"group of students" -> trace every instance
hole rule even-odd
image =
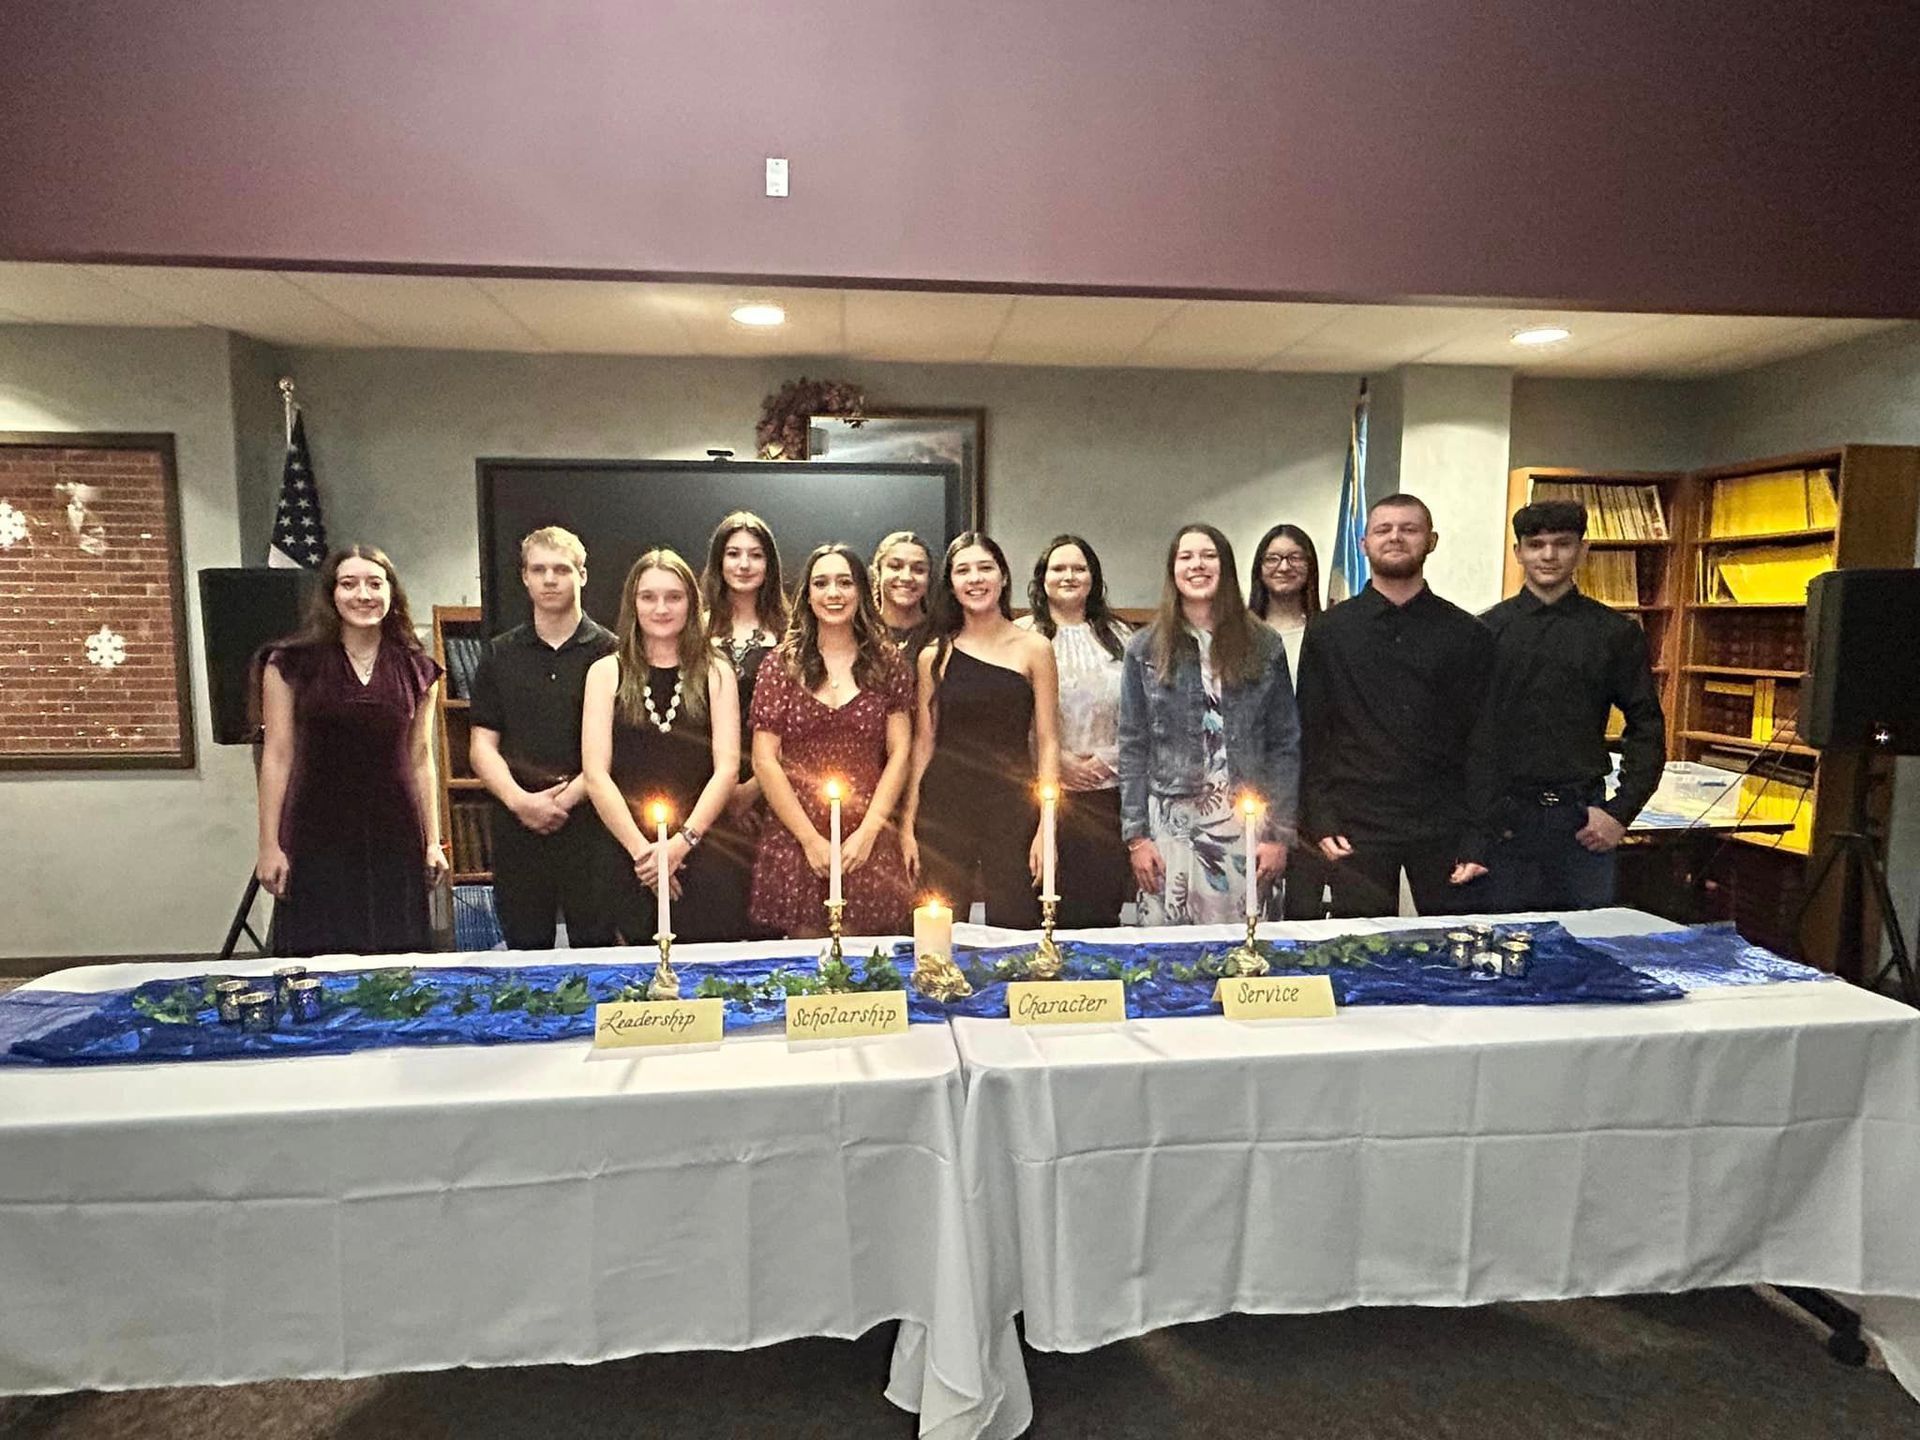
[[[1294,918],[1395,914],[1402,872],[1421,913],[1580,908],[1611,900],[1613,849],[1659,780],[1665,726],[1640,627],[1577,591],[1586,513],[1561,501],[1527,506],[1513,518],[1525,589],[1478,619],[1432,593],[1423,569],[1438,540],[1426,505],[1397,494],[1371,506],[1363,539],[1373,578],[1356,597],[1322,611],[1314,544],[1298,526],[1276,524],[1260,540],[1243,590],[1231,544],[1213,525],[1183,525],[1168,547],[1160,604],[1136,633],[1113,613],[1096,549],[1079,535],[1058,535],[1037,556],[1017,620],[1008,559],[987,534],[964,532],[941,555],[908,531],[887,535],[869,561],[842,543],[808,554],[790,593],[773,533],[751,512],[730,513],[715,528],[701,574],[669,548],[647,551],[628,570],[611,633],[581,610],[588,560],[581,540],[557,526],[528,534],[520,550],[532,619],[492,640],[473,680],[471,768],[491,796],[495,908],[510,949],[548,949],[560,917],[574,946],[651,941],[663,845],[675,938],[683,942],[824,935],[831,852],[828,782],[837,782],[846,931],[903,934],[917,895],[983,902],[989,924],[1037,926],[1041,791],[1058,794],[1058,922],[1066,929],[1117,924],[1130,901],[1148,926],[1239,920],[1250,859],[1266,913]],[[274,947],[287,955],[394,952],[426,947],[426,887],[447,866],[436,840],[427,726],[439,667],[421,651],[397,574],[380,551],[356,546],[328,557],[308,625],[265,656],[258,875],[278,900]],[[1620,784],[1609,800],[1606,719],[1615,706],[1626,716]],[[1259,806],[1250,856],[1238,804],[1249,794]]]

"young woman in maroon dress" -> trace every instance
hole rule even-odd
[[[888,824],[911,765],[911,688],[908,674],[878,617],[864,564],[849,547],[837,544],[816,548],[803,567],[800,593],[787,640],[762,666],[751,706],[754,769],[776,821],[762,835],[754,871],[750,913],[753,923],[799,938],[826,934],[830,816],[824,788],[830,778],[841,782],[844,930],[851,935],[904,934],[911,914],[909,884],[896,833]]]
[[[285,956],[398,953],[429,949],[428,890],[447,866],[437,836],[428,736],[439,666],[421,651],[401,584],[388,558],[375,547],[354,546],[330,555],[321,570],[313,606],[300,633],[269,651],[262,675],[263,748],[259,776],[259,880],[276,899],[274,949]]]

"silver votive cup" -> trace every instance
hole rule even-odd
[[[236,1001],[241,1031],[249,1033],[268,1033],[274,1029],[276,1013],[275,995],[271,990],[257,989],[243,992]]]
[[[215,1002],[221,1024],[236,1025],[240,1023],[240,1014],[238,1004],[240,997],[251,990],[254,982],[234,979],[219,981],[214,987]]]
[[[1511,977],[1524,977],[1529,971],[1534,948],[1531,938],[1523,936],[1511,936],[1499,942],[1498,951],[1500,958],[1500,974]]]
[[[1446,931],[1445,939],[1447,956],[1456,968],[1466,969],[1471,967],[1474,955],[1480,947],[1475,935],[1469,929]]]
[[[1479,949],[1483,950],[1490,949],[1494,942],[1496,932],[1494,925],[1482,923],[1475,923],[1463,927],[1476,941]]]
[[[308,968],[303,965],[291,965],[277,968],[274,972],[274,1000],[279,1007],[284,1008],[290,1003],[290,987],[292,982],[308,975]]]
[[[322,981],[317,977],[303,976],[289,981],[287,1011],[290,1019],[295,1022],[309,1022],[319,1020],[322,1011],[323,995]]]

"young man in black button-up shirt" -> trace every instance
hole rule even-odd
[[[1565,910],[1606,906],[1613,901],[1616,846],[1660,782],[1665,758],[1665,721],[1642,629],[1633,620],[1580,593],[1573,580],[1586,553],[1587,511],[1575,502],[1547,501],[1523,507],[1513,516],[1514,551],[1525,575],[1525,588],[1481,617],[1496,639],[1497,658],[1490,698],[1473,745],[1472,796],[1478,832],[1469,842],[1469,858],[1488,866],[1486,909]],[[1611,764],[1605,732],[1610,709],[1617,707],[1625,717],[1620,785],[1611,800],[1604,793]]]
[[[1304,822],[1331,866],[1332,913],[1344,917],[1397,915],[1402,870],[1421,914],[1448,913],[1474,907],[1479,867],[1462,864],[1469,818],[1465,780],[1468,746],[1493,667],[1493,637],[1472,615],[1434,595],[1424,582],[1424,563],[1438,541],[1429,509],[1415,497],[1395,494],[1373,504],[1362,543],[1373,575],[1366,589],[1309,622],[1299,661],[1298,703],[1301,716]]]
[[[522,578],[533,606],[533,620],[493,638],[472,682],[470,760],[496,802],[489,820],[496,910],[508,947],[517,950],[548,949],[554,944],[557,912],[565,915],[570,946],[610,946],[615,939],[609,876],[621,858],[586,797],[581,772],[581,726],[586,670],[617,647],[613,635],[582,612],[579,593],[586,580],[585,550],[578,538],[557,526],[530,533],[522,543]]]

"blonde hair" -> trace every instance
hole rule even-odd
[[[530,551],[537,546],[557,550],[567,555],[578,570],[584,572],[586,567],[586,552],[583,542],[572,532],[560,526],[546,526],[535,530],[523,538],[520,547],[520,565],[525,569]]]
[[[705,715],[708,703],[708,684],[719,659],[709,645],[707,627],[701,609],[697,579],[686,561],[670,548],[654,548],[642,554],[631,567],[623,584],[616,634],[619,671],[615,709],[628,724],[643,723],[649,667],[644,638],[640,629],[634,595],[638,580],[648,570],[662,570],[675,576],[683,586],[687,597],[687,620],[677,640],[677,663],[682,679],[682,709],[694,719]]]

